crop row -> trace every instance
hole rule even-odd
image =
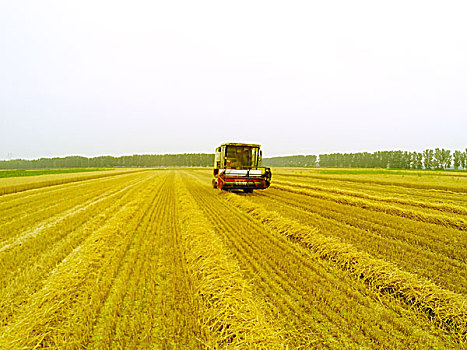
[[[67,184],[73,182],[81,181],[125,174],[129,173],[143,171],[140,169],[121,169],[109,171],[109,170],[102,171],[68,174],[64,173],[58,174],[41,175],[32,177],[16,177],[0,179],[0,196],[2,195],[20,192],[33,189],[57,185]]]
[[[145,212],[134,232],[134,236],[122,260],[104,303],[96,319],[88,348],[92,349],[107,348],[147,348],[154,344],[161,348],[183,345],[194,349],[199,347],[200,332],[190,286],[190,281],[186,275],[186,264],[181,250],[178,245],[179,231],[176,221],[175,202],[173,184],[173,177],[161,179],[157,188],[153,188],[154,198],[148,197],[150,205],[145,207]]]
[[[11,236],[4,239],[0,256],[2,271],[0,289],[0,348],[32,348],[36,347],[77,349],[85,347],[91,349],[148,347],[169,348],[282,348],[283,342],[274,326],[270,323],[235,261],[225,248],[180,180],[176,180],[173,172],[148,172],[71,184],[60,188],[43,188],[33,193],[14,194],[1,198],[9,220],[1,223],[9,225]],[[25,213],[20,212],[22,207],[31,208]],[[46,208],[50,208],[50,217],[46,217]],[[56,203],[50,192],[58,198]],[[15,210],[20,219],[15,219]]]
[[[420,279],[409,273],[400,270],[393,265],[380,259],[375,259],[371,255],[357,251],[352,245],[341,242],[333,238],[322,235],[315,229],[308,226],[301,225],[292,220],[284,218],[277,214],[266,211],[260,206],[235,196],[229,196],[227,199],[262,222],[311,249],[323,259],[331,260],[357,278],[364,280],[369,285],[383,293],[389,293],[424,312],[428,313],[431,319],[439,326],[465,337],[467,330],[467,299],[461,295],[442,289],[430,282]]]
[[[336,200],[327,198],[326,190],[321,191],[319,198],[300,192],[300,188],[293,191],[285,191],[279,186],[273,184],[271,188],[266,191],[256,193],[252,196],[246,196],[252,203],[261,204],[267,209],[276,211],[285,217],[307,226],[315,227],[324,235],[334,237],[343,242],[351,243],[359,250],[393,263],[405,270],[426,278],[446,289],[465,294],[467,282],[467,246],[465,238],[465,232],[452,227],[433,224],[369,209],[362,206],[348,205]],[[204,181],[208,181],[208,174],[203,175],[198,172],[197,176]],[[373,202],[384,207],[385,203]],[[339,187],[334,183],[337,192]]]
[[[358,250],[364,251],[374,256],[394,263],[406,270],[436,282],[445,288],[464,293],[466,282],[466,251],[462,247],[462,232],[451,229],[418,222],[352,207],[346,207],[323,200],[310,200],[298,194],[271,190],[268,194],[255,199],[254,202],[263,205],[268,209],[274,210],[283,216],[305,225],[315,227],[323,234],[354,245]]]
[[[437,268],[444,264],[452,269],[464,269],[461,243],[446,245],[445,237],[461,240],[464,233],[454,227],[446,227],[272,187],[266,191],[247,195],[224,193],[211,189],[208,171],[190,170],[162,170],[138,172],[47,187],[0,196],[0,320],[0,348],[174,348],[202,349],[207,348],[333,348],[458,348],[465,345],[466,318],[465,295],[448,290],[443,286],[452,284],[452,290],[462,290],[463,274],[447,273],[442,288],[382,258],[385,250],[400,259],[411,254],[420,261],[419,269],[431,258]],[[426,243],[421,232],[403,229],[407,221],[426,233]],[[328,193],[363,200],[349,193]]]
[[[336,261],[326,258],[295,239],[285,234],[294,228],[286,219],[283,227],[277,227],[257,215],[259,208],[251,211],[247,208],[249,201],[234,194],[223,194],[209,189],[203,177],[186,175],[185,180],[190,192],[227,246],[233,253],[247,276],[253,280],[257,293],[265,300],[266,312],[280,325],[288,345],[294,348],[306,347],[349,348],[371,347],[383,348],[394,347],[399,348],[420,346],[428,348],[435,346],[443,347],[440,335],[446,332],[457,337],[457,330],[433,330],[430,316],[415,310],[413,303],[409,306],[390,295],[368,285],[363,279],[353,277],[354,275]]]
[[[190,195],[182,181],[178,177],[176,195],[180,212],[180,222],[183,229],[182,239],[185,250],[185,254],[193,282],[193,291],[199,302],[200,320],[204,338],[203,344],[210,348],[224,347],[277,349],[282,347],[281,341],[276,335],[274,328],[266,321],[260,305],[254,299],[251,287],[244,279],[236,262],[225,249],[224,245]]]
[[[456,193],[467,193],[467,189],[465,186],[465,173],[446,174],[441,172],[419,173],[411,171],[406,174],[408,176],[392,175],[385,174],[379,175],[364,174],[360,175],[356,174],[349,175],[342,171],[342,173],[329,174],[317,172],[313,169],[285,168],[279,168],[275,174],[298,179],[336,181],[344,181],[348,183],[377,185],[388,186],[396,186],[409,189],[435,190],[448,191]]]
[[[402,199],[400,195],[396,196],[387,196],[384,191],[380,191],[380,193],[367,193],[341,189],[334,187],[319,185],[311,183],[301,183],[286,181],[276,181],[273,183],[280,186],[284,185],[290,187],[292,187],[298,191],[302,189],[320,192],[327,194],[335,194],[345,196],[352,198],[353,197],[373,202],[374,201],[382,203],[400,204],[404,206],[409,206],[418,209],[422,208],[452,214],[467,215],[467,209],[461,206],[444,203],[435,203],[427,201],[417,200],[413,199],[413,193],[409,196]]]
[[[419,209],[423,206],[434,206],[432,212],[446,207],[445,211],[449,212],[452,207],[456,210],[463,207],[465,212],[465,204],[466,194],[436,189],[416,188],[406,187],[390,184],[376,184],[369,182],[361,182],[345,181],[346,178],[334,179],[321,179],[302,177],[297,179],[292,175],[287,176],[275,174],[273,183],[279,184],[282,181],[291,182],[296,186],[302,186],[316,188],[324,192],[329,191],[337,193],[339,191],[363,198],[369,197],[378,200],[388,200],[387,203],[409,204],[416,202],[415,208]],[[458,178],[458,182],[463,183],[462,178]],[[421,178],[420,183],[424,183],[423,178]]]
[[[376,197],[371,199],[373,200],[356,198],[346,194],[340,193],[337,195],[330,192],[324,193],[319,189],[298,187],[289,182],[286,184],[281,184],[276,187],[285,191],[302,194],[308,196],[324,199],[345,205],[354,206],[388,214],[402,217],[424,222],[455,228],[463,231],[467,231],[467,221],[461,217],[453,217],[452,215],[434,214],[428,214],[418,210],[410,209],[406,207],[403,208],[385,203],[384,199],[377,199],[378,202],[375,202]],[[458,212],[464,208],[457,208]]]
[[[3,261],[9,264],[20,263],[14,275],[10,275],[7,285],[2,289],[3,298],[7,303],[2,310],[2,327],[0,339],[0,348],[32,347],[37,346],[63,348],[79,348],[87,342],[92,330],[93,322],[106,296],[139,222],[154,195],[155,186],[148,176],[141,176],[137,185],[120,192],[111,194],[95,206],[91,205],[73,215],[59,224],[48,227],[41,234],[31,238],[29,246],[22,245],[13,249],[17,253],[18,259],[1,252]],[[27,260],[28,264],[20,264],[23,258]]]

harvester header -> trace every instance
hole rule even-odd
[[[261,146],[257,144],[237,143],[225,143],[216,148],[214,170],[214,178],[212,182],[214,188],[218,188],[222,190],[230,190],[241,189],[247,193],[251,193],[255,189],[264,189],[269,188],[272,174],[270,168],[265,167],[261,167],[262,155]]]

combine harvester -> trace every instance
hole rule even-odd
[[[242,190],[246,193],[252,193],[254,189],[267,189],[270,185],[272,175],[270,168],[259,166],[262,159],[262,153],[260,149],[260,145],[255,144],[233,143],[225,143],[216,149],[214,169],[214,178],[212,182],[213,187],[223,190]]]

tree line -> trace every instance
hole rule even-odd
[[[449,168],[460,169],[467,169],[467,151],[452,151],[440,148],[428,149],[422,152],[399,151],[387,151],[351,153],[338,153],[314,155],[299,155],[263,158],[263,166],[280,167],[345,167],[368,168],[421,169],[445,169]],[[214,154],[200,153],[186,153],[184,154],[149,154],[114,157],[115,156],[101,156],[89,158],[81,156],[71,156],[65,157],[43,158],[32,160],[17,159],[4,161],[0,161],[0,169],[42,169],[65,168],[100,168],[123,167],[212,167],[214,162]]]
[[[317,164],[317,155],[294,155],[292,156],[282,156],[267,158],[263,158],[263,165],[273,167],[315,167]]]
[[[455,170],[460,168],[467,169],[467,149],[464,151],[457,150],[453,152],[442,148],[428,149],[422,152],[399,151],[380,151],[372,153],[365,152],[359,153],[343,153],[323,154],[319,156],[319,167],[347,167],[370,168],[386,168],[409,169],[447,169],[453,167]]]
[[[29,160],[17,159],[5,161],[0,161],[0,169],[38,169],[61,168],[100,168],[123,167],[174,167],[178,166],[182,167],[205,167],[212,166],[214,162],[214,154],[207,154],[197,153],[195,154],[151,154],[124,156],[117,157],[111,156],[101,156],[89,158],[81,156],[75,156],[47,158],[42,158],[34,160]]]

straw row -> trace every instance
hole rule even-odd
[[[420,278],[413,274],[400,270],[394,265],[381,259],[376,259],[367,253],[359,251],[349,244],[343,243],[336,239],[319,233],[315,228],[300,224],[293,220],[285,218],[274,212],[266,210],[261,206],[234,195],[226,195],[226,199],[240,209],[244,211],[270,228],[281,233],[316,252],[321,258],[335,262],[340,268],[348,272],[357,278],[364,280],[368,285],[384,294],[389,294],[409,305],[423,312],[438,326],[457,335],[460,341],[465,341],[467,326],[467,301],[464,296],[441,288],[430,282]]]
[[[101,226],[94,227],[83,242],[61,261],[42,283],[42,288],[29,297],[17,312],[1,330],[0,341],[0,348],[30,348],[39,347],[62,348],[80,348],[89,341],[94,320],[113,282],[113,277],[117,274],[121,260],[125,254],[133,237],[133,233],[145,212],[144,208],[152,204],[148,197],[153,197],[152,193],[154,189],[147,180],[139,185],[140,191],[136,193],[126,202],[115,208],[110,219]]]
[[[216,235],[180,179],[177,179],[176,188],[176,195],[182,230],[183,243],[185,247],[185,254],[192,277],[195,293],[201,303],[199,310],[199,314],[204,336],[203,342],[209,348],[255,348],[274,349],[281,348],[282,344],[272,325],[268,323],[261,309],[260,303],[255,300],[249,284],[243,277],[235,260],[229,254],[220,238]]]
[[[407,208],[402,209],[393,205],[374,203],[366,200],[329,194],[329,193],[324,194],[319,191],[314,191],[309,189],[299,188],[295,188],[295,186],[279,185],[274,188],[293,193],[298,193],[311,197],[324,199],[338,203],[363,208],[369,210],[375,211],[406,218],[428,223],[435,224],[447,227],[452,227],[463,231],[467,231],[467,221],[462,218],[454,218],[449,216],[437,214],[429,214],[407,209]]]
[[[25,177],[19,177],[5,178],[0,180],[0,195],[10,194],[19,192],[51,186],[59,185],[88,180],[126,174],[141,171],[140,169],[121,169],[115,170],[98,171],[90,173],[56,174]]]
[[[412,206],[417,208],[430,209],[446,213],[451,213],[463,215],[467,215],[467,208],[446,203],[434,203],[426,201],[416,200],[409,198],[403,198],[399,195],[397,198],[396,196],[390,197],[380,192],[377,194],[345,190],[334,186],[323,186],[323,184],[318,185],[310,183],[301,183],[286,181],[281,181],[275,180],[274,184],[279,186],[291,186],[295,188],[306,189],[326,193],[330,193],[345,196],[358,198],[366,200],[388,203],[399,204],[406,206],[407,205]]]

